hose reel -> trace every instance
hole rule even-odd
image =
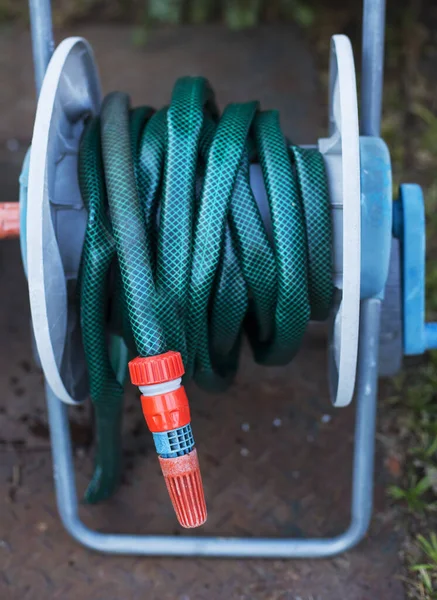
[[[36,348],[47,382],[47,399],[52,437],[59,511],[68,530],[85,545],[106,552],[223,556],[326,556],[348,548],[364,536],[370,517],[379,316],[388,276],[396,292],[402,287],[398,277],[393,277],[390,253],[393,245],[392,234],[399,239],[403,250],[400,262],[406,255],[423,272],[422,240],[412,240],[413,233],[407,222],[409,189],[403,189],[401,209],[393,211],[389,152],[380,137],[359,137],[354,61],[349,40],[344,36],[334,36],[331,43],[329,134],[308,150],[321,152],[328,182],[333,240],[332,249],[334,299],[330,317],[328,360],[331,400],[336,407],[350,404],[356,386],[358,399],[351,526],[343,535],[324,540],[261,540],[113,535],[94,532],[83,525],[78,516],[65,405],[82,403],[88,395],[90,387],[78,317],[77,288],[88,216],[78,178],[78,156],[86,120],[101,113],[100,85],[91,49],[85,40],[78,38],[65,39],[55,51],[48,65],[40,94],[30,155],[29,176],[24,165],[21,181],[21,239],[28,280]],[[199,484],[197,464],[188,459],[193,446],[190,430],[186,429],[187,407],[180,391],[181,366],[178,357],[164,355],[164,361],[158,365],[147,362],[131,362],[131,377],[144,394],[143,409],[154,438],[169,491],[181,523],[186,526],[199,525],[206,516]],[[250,184],[268,236],[272,237],[270,208],[267,197],[265,173],[260,164],[250,164]],[[129,352],[118,328],[107,330],[113,370],[119,383],[124,379]],[[40,32],[34,27],[35,58],[51,55]],[[364,39],[381,36],[384,18],[382,14],[372,31],[365,31]],[[166,461],[175,453],[183,460],[177,473]],[[177,397],[173,405],[158,405],[155,400],[168,394]],[[413,313],[417,317],[417,305],[404,313],[404,327],[410,327]],[[370,0],[365,5],[365,16],[380,1]],[[196,509],[189,514],[183,510],[194,502]],[[153,430],[159,418],[164,429]],[[417,253],[405,252],[415,244]],[[380,43],[371,45],[373,50],[381,49]],[[373,58],[379,64],[382,57],[378,55]],[[421,327],[426,330],[421,311]],[[406,269],[404,260],[398,272]],[[429,326],[426,340],[432,338]]]
[[[27,266],[32,318],[38,355],[49,385],[54,393],[65,402],[73,404],[82,401],[89,391],[77,313],[77,282],[87,219],[87,215],[77,177],[79,148],[86,118],[100,111],[100,93],[97,73],[90,48],[84,40],[71,38],[61,43],[53,55],[44,80],[38,105],[30,156],[27,217]],[[358,118],[352,50],[348,38],[336,35],[332,40],[330,98],[330,136],[319,141],[318,147],[324,160],[330,188],[331,214],[335,241],[333,249],[334,282],[337,291],[332,320],[330,351],[331,392],[334,405],[343,406],[350,403],[354,388],[358,340],[360,273],[360,187]],[[265,226],[269,229],[272,216],[266,203],[266,189],[260,166],[251,165],[251,184],[261,215],[265,214]],[[115,338],[113,343],[119,345],[124,360],[126,353],[122,340]],[[347,201],[343,202],[343,189],[348,190]],[[111,492],[115,483],[106,483]],[[121,364],[115,370],[124,369]],[[111,469],[116,469],[114,460]]]
[[[47,72],[37,113],[32,147],[40,149],[32,151],[30,161],[28,222],[32,224],[27,236],[33,250],[28,257],[29,282],[32,310],[38,349],[44,369],[51,387],[63,401],[73,404],[82,400],[86,393],[72,391],[70,383],[58,363],[65,354],[61,339],[66,337],[68,308],[65,279],[72,280],[78,273],[86,219],[86,215],[78,187],[76,172],[78,146],[85,115],[97,112],[100,101],[97,75],[90,50],[85,41],[73,38],[64,41],[56,50]],[[331,138],[320,140],[319,147],[324,157],[330,186],[337,180],[337,189],[330,189],[334,232],[341,227],[346,233],[337,235],[333,250],[336,288],[346,287],[341,315],[343,327],[337,326],[337,331],[353,331],[357,329],[359,309],[358,303],[359,271],[355,267],[360,255],[360,206],[359,150],[356,98],[349,88],[354,88],[354,80],[347,71],[354,67],[349,41],[341,35],[333,39],[332,69],[336,68],[336,44],[346,65],[342,84],[337,83],[341,75],[333,75],[332,90],[333,101],[331,121]],[[347,351],[351,367],[341,378],[341,387],[348,388],[346,393],[337,392],[335,381],[333,388],[333,402],[337,405],[345,405],[351,402],[356,359],[357,335],[350,333],[351,342]],[[258,168],[255,164],[251,169],[251,182],[255,182],[253,190],[259,204],[265,206],[265,195]],[[74,89],[79,89],[81,96],[77,98],[65,97],[73,69],[78,82]],[[48,294],[39,276],[42,271],[52,286],[56,286],[57,295]],[[51,311],[63,317],[54,330],[47,321]],[[48,260],[42,248],[48,236],[53,248],[52,256]],[[350,189],[348,204],[343,207],[341,185]],[[339,348],[343,340],[339,332],[334,347]],[[343,117],[341,103],[347,103],[347,117]],[[72,227],[74,236],[65,235],[64,228]],[[76,386],[83,379],[81,375],[72,377]],[[75,368],[67,360],[69,374]],[[53,309],[50,305],[50,300],[58,302]],[[38,281],[34,281],[34,273],[39,272]],[[342,144],[348,149],[342,153]],[[342,170],[344,180],[338,177]],[[348,277],[342,277],[344,269]],[[346,141],[342,130],[347,132]],[[59,277],[59,284],[53,281]],[[76,367],[80,361],[74,361]]]

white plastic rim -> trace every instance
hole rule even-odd
[[[329,174],[330,195],[332,199],[332,212],[334,239],[334,281],[337,291],[330,335],[329,350],[329,370],[332,402],[336,406],[346,406],[351,402],[354,393],[356,376],[359,337],[361,248],[361,198],[358,109],[354,61],[352,47],[349,39],[343,35],[335,35],[331,40],[330,73],[330,111],[329,138],[319,140],[319,150],[323,153]]]
[[[91,48],[83,38],[66,38],[56,49],[49,64],[42,86],[38,102],[33,134],[30,157],[27,215],[27,264],[30,304],[35,340],[43,371],[51,390],[62,401],[74,405],[79,401],[71,396],[65,385],[60,372],[67,341],[68,309],[66,276],[56,237],[56,229],[53,219],[51,201],[55,200],[56,168],[60,150],[65,154],[77,153],[80,135],[86,115],[98,113],[101,101],[99,80]]]

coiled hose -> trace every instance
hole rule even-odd
[[[235,375],[243,332],[247,335],[257,363],[283,365],[295,356],[309,320],[325,320],[329,313],[333,296],[329,197],[323,159],[319,152],[288,144],[281,131],[277,111],[260,111],[257,103],[230,104],[220,118],[209,83],[203,78],[184,78],[176,81],[170,106],[155,111],[147,106],[131,110],[128,95],[114,92],[105,98],[100,116],[87,121],[79,149],[79,183],[89,213],[80,274],[80,307],[83,341],[90,378],[91,397],[95,408],[97,443],[95,472],[85,497],[91,503],[111,495],[120,478],[123,381],[118,381],[109,356],[108,333],[111,328],[121,334],[132,354],[151,356],[175,349],[182,354],[187,376],[210,388],[223,389]],[[255,161],[261,165],[272,225],[272,239],[267,232],[250,185],[249,168]]]

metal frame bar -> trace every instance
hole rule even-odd
[[[364,0],[362,32],[362,66],[361,79],[361,135],[372,136],[380,136],[382,107],[384,58],[385,22],[385,0]]]
[[[55,47],[54,42],[52,21],[51,0],[29,0],[30,19],[32,39],[32,46],[36,92],[38,97],[40,91],[45,72]]]
[[[58,509],[62,522],[69,533],[86,547],[106,553],[145,555],[194,556],[254,558],[305,558],[328,557],[345,551],[357,544],[366,534],[371,518],[373,499],[373,481],[378,365],[378,356],[381,300],[373,298],[361,302],[360,333],[360,343],[358,360],[357,397],[352,487],[351,519],[349,527],[337,537],[304,539],[189,537],[111,534],[97,532],[85,526],[79,517],[67,406],[60,401],[46,384],[46,394],[52,449],[54,478]],[[382,92],[382,71],[385,0],[365,0],[363,24],[362,123],[362,133],[366,135],[379,135]],[[29,0],[37,93],[53,49],[52,27],[49,0]]]

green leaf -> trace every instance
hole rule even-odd
[[[428,591],[432,592],[433,591],[433,587],[431,578],[429,574],[426,570],[422,569],[419,571],[422,580],[424,584]]]
[[[418,482],[414,488],[413,488],[416,495],[419,496],[423,495],[431,486],[431,482],[429,478],[430,477],[425,476]]]
[[[429,558],[433,560],[435,564],[435,568],[437,569],[437,536],[433,531],[430,535],[430,539],[428,540],[422,535],[417,535],[417,540],[421,548]]]
[[[409,569],[412,571],[431,570],[433,570],[435,567],[433,565],[429,564],[416,564],[418,565],[414,565]]]
[[[388,489],[388,493],[392,498],[397,499],[405,499],[407,494],[406,493],[403,489],[397,486],[390,486]]]
[[[429,458],[434,454],[437,452],[437,436],[435,436],[432,443],[431,444],[426,450],[425,455]]]

